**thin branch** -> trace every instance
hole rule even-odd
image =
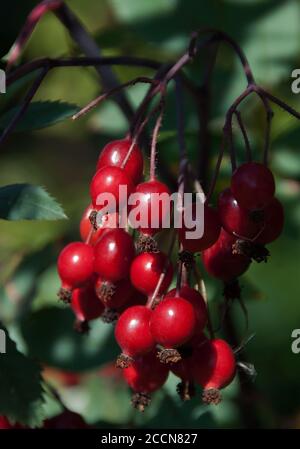
[[[118,56],[112,57],[106,56],[108,57],[77,57],[57,59],[53,58],[41,58],[24,64],[12,71],[8,73],[6,81],[8,86],[20,78],[36,70],[43,68],[50,70],[54,68],[67,67],[83,67],[106,66],[116,65],[144,67],[156,70],[162,65],[158,62],[150,59],[127,56]]]
[[[160,111],[154,127],[151,143],[151,147],[150,168],[150,181],[154,181],[155,179],[156,166],[157,144],[158,136],[160,128],[161,128],[164,110],[164,101],[162,100],[160,104]]]
[[[271,101],[276,104],[281,108],[299,120],[300,120],[300,113],[290,106],[283,101],[271,94],[260,86],[255,86],[254,90],[259,94],[260,94],[267,98]]]
[[[225,146],[225,136],[223,132],[221,142],[219,153],[211,182],[206,198],[207,205],[209,203],[212,197],[217,181],[219,173],[223,158],[224,154]]]
[[[37,91],[46,75],[47,72],[44,68],[37,77],[21,103],[20,107],[15,114],[10,122],[4,130],[0,137],[0,146],[8,136],[15,128],[17,124],[24,115],[30,103]]]
[[[266,114],[266,125],[264,145],[263,161],[264,165],[268,166],[268,159],[270,147],[271,133],[271,129],[272,121],[274,114],[273,110],[270,106],[269,102],[263,95],[259,94],[264,106]]]
[[[7,67],[7,71],[9,71],[11,67],[16,61],[27,42],[39,20],[47,13],[51,11],[53,12],[62,6],[62,0],[44,0],[34,7],[29,14],[17,38],[10,51],[8,58]]]
[[[154,80],[146,77],[138,77],[125,83],[119,85],[102,94],[90,102],[77,113],[71,117],[73,118],[71,119],[75,120],[85,115],[92,110],[92,109],[111,96],[130,86],[133,86],[138,83],[156,84],[158,83]]]
[[[252,160],[252,154],[250,144],[248,137],[247,132],[242,119],[241,114],[239,110],[235,110],[235,115],[241,131],[242,133],[245,145],[247,160],[250,161]]]
[[[203,29],[193,33],[193,38],[194,40],[201,35],[206,34],[213,34],[213,37],[208,41],[208,45],[217,41],[221,41],[228,44],[234,50],[240,61],[248,83],[248,85],[255,84],[255,79],[247,58],[241,47],[237,43],[234,39],[225,32],[217,29],[211,28],[206,28],[208,29]]]
[[[39,20],[49,11],[54,12],[61,22],[67,29],[74,40],[85,54],[89,57],[100,57],[101,53],[96,43],[76,16],[64,2],[60,0],[44,0],[33,8],[28,16],[24,25],[12,49],[9,59],[8,68],[16,61]],[[102,81],[103,86],[107,90],[114,88],[119,84],[117,79],[109,66],[96,66],[96,69]],[[133,115],[133,110],[126,96],[123,92],[119,92],[115,99],[129,122]]]
[[[101,56],[101,51],[94,40],[76,16],[64,2],[61,7],[54,12],[60,20],[65,26],[74,40],[85,54],[87,57],[97,57]],[[95,66],[98,72],[105,90],[111,89],[117,86],[119,83],[114,73],[109,66]],[[120,107],[129,122],[133,115],[133,109],[124,92],[120,92],[115,97],[115,101]]]

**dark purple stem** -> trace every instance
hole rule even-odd
[[[46,69],[43,69],[37,77],[33,83],[31,87],[25,96],[19,108],[14,116],[10,122],[4,130],[0,137],[0,146],[8,136],[15,128],[17,124],[24,115],[30,103],[37,91],[46,75],[47,71]]]
[[[243,122],[241,114],[239,110],[235,110],[235,115],[241,131],[242,133],[245,145],[246,153],[248,162],[250,162],[252,159],[252,155],[251,148],[249,140],[245,126]]]
[[[80,67],[103,66],[119,65],[124,66],[131,66],[144,67],[154,69],[158,69],[161,65],[159,62],[148,59],[125,56],[119,56],[115,57],[77,57],[61,59],[45,58],[38,59],[24,64],[8,74],[7,77],[7,86],[29,73],[42,68],[42,69],[46,68],[48,71],[54,68],[67,67]]]

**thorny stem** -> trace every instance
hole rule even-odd
[[[160,128],[161,128],[164,110],[164,101],[163,98],[160,104],[160,111],[154,127],[151,144],[151,148],[150,167],[150,181],[154,181],[155,179],[156,165],[157,145],[157,141]]]
[[[107,92],[105,92],[90,102],[77,113],[72,116],[72,119],[75,120],[83,116],[92,110],[92,109],[111,96],[119,92],[125,88],[131,86],[133,86],[138,83],[154,84],[158,83],[154,80],[150,78],[144,77],[138,77],[125,83],[119,85],[112,89]]]

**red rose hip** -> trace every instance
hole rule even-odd
[[[91,203],[85,210],[80,222],[80,234],[82,241],[86,242],[93,246],[96,244],[99,239],[106,229],[112,229],[118,227],[118,220],[119,216],[118,213],[114,213],[106,214],[101,217],[101,223],[98,223],[97,230],[93,230],[93,227],[90,220],[90,214],[94,209]]]
[[[134,184],[137,184],[140,180],[142,176],[143,172],[143,156],[141,151],[137,145],[135,144],[132,149],[128,158],[124,166],[122,166],[124,161],[127,157],[129,151],[132,145],[132,139],[123,139],[121,140],[115,140],[105,145],[103,149],[100,154],[97,165],[97,170],[107,166],[114,166],[119,167],[124,169],[131,178]]]
[[[151,236],[161,230],[163,225],[163,220],[168,217],[166,216],[169,210],[170,200],[170,191],[166,185],[156,180],[145,182],[138,185],[137,186],[134,193],[136,194],[137,198],[136,202],[134,206],[137,206],[139,211],[136,218],[138,221],[141,217],[145,217],[146,225],[145,227],[142,226],[137,228],[144,234]]]
[[[243,255],[237,254],[233,254],[232,246],[234,245],[237,239],[232,234],[227,233],[223,228],[217,241],[214,245],[203,252],[202,257],[203,263],[206,270],[212,276],[225,281],[230,281],[243,274],[248,268],[250,264],[250,259]]]
[[[264,216],[263,223],[264,225],[262,231],[255,240],[256,243],[259,243],[264,245],[272,242],[278,238],[282,232],[284,225],[284,212],[283,207],[281,203],[277,198],[273,198],[271,202],[264,210]]]
[[[192,304],[195,310],[197,321],[196,326],[196,330],[197,334],[202,332],[207,322],[207,309],[206,304],[201,294],[196,290],[190,287],[188,284],[184,284],[180,289],[179,293],[180,297],[185,299]],[[176,289],[173,289],[166,294],[165,298],[172,297],[176,296]]]
[[[265,208],[271,201],[275,192],[275,181],[272,173],[265,165],[254,162],[248,162],[237,168],[233,174],[231,182],[231,190],[233,195],[241,206],[250,210],[259,210]]]
[[[94,282],[90,282],[89,284],[83,287],[75,289],[72,293],[71,306],[74,312],[77,319],[81,322],[87,322],[95,319],[101,316],[104,310],[104,306],[98,298],[95,292]]]
[[[161,364],[158,359],[156,355],[155,351],[151,351],[151,352],[145,355],[137,357],[130,367],[124,369],[123,372],[124,377],[128,385],[136,392],[151,393],[159,389],[165,382],[168,376],[169,371],[166,365]]]
[[[231,193],[230,189],[226,189],[219,195],[218,204],[218,209],[219,215],[222,225],[226,231],[235,235],[240,238],[244,238],[251,239],[256,237],[262,229],[264,225],[263,220],[263,216],[257,218],[254,213],[242,207]]]
[[[113,283],[121,280],[127,277],[129,273],[130,265],[134,257],[135,251],[132,237],[127,232],[120,228],[117,229],[107,230],[96,245],[94,250],[95,256],[94,271],[102,278]]]
[[[145,354],[155,348],[155,341],[151,333],[149,324],[152,311],[145,306],[137,305],[128,308],[122,313],[117,322],[115,330],[115,338],[124,353],[119,358],[116,366],[123,367],[129,366],[130,362],[130,358],[134,358],[139,355]]]
[[[129,176],[126,171],[121,168],[112,166],[105,166],[96,172],[91,182],[90,189],[90,194],[92,201],[93,207],[96,209],[100,209],[107,205],[105,201],[100,201],[99,195],[106,194],[111,194],[114,198],[116,209],[112,208],[114,209],[110,212],[114,212],[123,206],[123,202],[126,202],[128,197],[132,192],[134,188],[133,182]],[[124,198],[121,198],[120,191],[120,186],[127,189],[124,195]]]
[[[195,381],[203,387],[203,402],[217,404],[221,401],[221,396],[219,390],[225,387],[231,383],[235,375],[236,369],[236,363],[233,351],[229,345],[223,339],[215,339],[213,340],[209,340],[205,343],[197,348],[197,352],[195,356],[193,356],[193,365],[192,370]]]
[[[100,277],[99,276],[96,282],[95,287],[98,297],[105,307],[112,309],[119,309],[126,305],[130,300],[134,293],[137,293],[131,284],[130,279],[123,279],[119,281],[112,285],[111,283],[105,280]]]
[[[155,253],[142,253],[135,258],[131,264],[130,273],[131,282],[137,290],[146,295],[150,295],[154,292],[160,277],[165,268],[167,270],[163,281],[159,290],[159,293],[163,293],[169,286],[172,280],[173,274],[173,269],[171,263],[167,260],[167,256],[160,252]]]
[[[166,348],[175,348],[184,344],[192,337],[195,331],[197,320],[195,309],[190,302],[180,297],[168,297],[161,302],[153,311],[150,322],[150,330],[156,342]]]
[[[163,386],[167,379],[169,371],[167,367],[159,362],[155,352],[153,351],[145,355],[137,357],[129,367],[123,370],[123,375],[126,382],[135,393],[133,395],[131,400],[133,407],[137,408],[140,411],[144,411],[145,407],[148,406],[151,400],[150,394]]]
[[[58,258],[57,267],[62,284],[62,289],[66,291],[70,291],[85,284],[90,279],[93,274],[94,268],[94,252],[93,247],[82,242],[74,242],[67,245],[61,252]]]

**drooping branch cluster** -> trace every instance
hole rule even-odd
[[[201,344],[197,348],[203,357],[210,358],[217,349],[229,359],[230,369],[224,378],[231,381],[235,370],[235,358],[223,341],[214,340],[214,333],[206,302],[205,288],[201,274],[194,261],[194,253],[205,252],[204,263],[209,273],[226,283],[224,291],[227,299],[240,298],[240,288],[236,280],[248,267],[252,259],[259,261],[265,260],[268,254],[263,246],[278,237],[284,222],[280,202],[274,197],[275,185],[267,167],[273,111],[271,105],[275,104],[300,120],[300,114],[284,102],[268,92],[256,82],[248,61],[240,46],[227,34],[217,30],[209,29],[194,33],[184,54],[176,62],[162,63],[146,59],[126,56],[114,57],[102,57],[94,41],[64,2],[56,0],[44,0],[31,12],[8,58],[8,86],[32,71],[37,73],[36,79],[21,102],[18,110],[0,137],[0,145],[7,138],[24,115],[42,82],[51,69],[62,67],[95,67],[101,78],[104,92],[81,109],[72,119],[77,119],[88,113],[109,97],[115,100],[128,119],[130,125],[128,134],[122,143],[123,163],[113,169],[116,181],[113,188],[117,189],[121,176],[127,185],[139,190],[142,199],[151,194],[150,186],[153,181],[157,190],[161,189],[161,183],[156,180],[157,143],[165,109],[167,87],[170,83],[175,82],[178,145],[179,149],[179,172],[177,182],[178,194],[183,195],[192,180],[195,191],[206,194],[205,212],[209,227],[202,241],[188,242],[179,234],[179,250],[176,291],[165,293],[171,281],[169,254],[164,258],[147,235],[148,229],[139,229],[144,238],[144,250],[136,256],[131,236],[125,232],[116,232],[115,240],[129,239],[132,252],[130,262],[124,264],[126,274],[111,280],[102,256],[104,250],[91,244],[98,231],[94,221],[96,209],[95,197],[108,187],[107,178],[98,170],[91,183],[91,209],[86,220],[89,231],[85,240],[79,244],[80,251],[86,251],[91,264],[86,276],[86,267],[61,289],[60,296],[68,302],[76,290],[82,287],[77,278],[82,276],[84,282],[93,280],[85,292],[79,291],[75,297],[78,303],[90,294],[89,287],[95,293],[93,276],[95,271],[100,277],[97,281],[97,295],[105,303],[115,295],[117,290],[126,290],[132,284],[148,297],[138,321],[152,322],[152,330],[149,334],[149,342],[139,342],[152,349],[160,345],[160,362],[167,363],[188,360],[189,356],[184,357],[185,344],[192,341],[196,319],[191,308],[178,300],[191,275],[195,278],[202,294],[206,320],[201,330],[207,325],[211,340],[203,354],[202,336],[196,335]],[[210,91],[210,82],[220,44],[228,44],[239,58],[246,80],[246,86],[242,93],[236,98],[226,112],[219,155],[209,188],[205,188],[209,156],[209,134],[208,130]],[[266,180],[265,185],[260,183],[264,196],[262,203],[253,195],[246,199],[258,204],[243,204],[245,199],[239,190],[244,167],[238,174],[233,134],[233,121],[235,117],[244,140],[247,161],[252,162],[252,153],[249,139],[240,109],[241,104],[253,93],[257,95],[265,110],[266,120],[263,165],[249,169],[251,176]],[[30,62],[12,69],[39,19],[48,11],[53,11],[65,26],[86,56],[66,59],[52,59],[46,58]],[[208,204],[214,191],[226,146],[228,145],[232,168],[235,173],[230,192],[224,191],[220,197],[219,213],[224,206],[235,213],[237,209],[245,224],[240,236],[225,215],[221,226],[216,212]],[[200,121],[201,133],[200,164],[198,174],[189,163],[185,143],[185,136],[183,99],[185,92],[192,93]],[[179,343],[173,344],[163,338],[160,334],[160,328],[166,325],[168,310],[162,310],[167,302],[159,308],[163,296],[172,298],[170,308],[181,316],[180,308],[184,306],[195,322],[190,322],[189,339],[178,338]],[[124,170],[138,143],[144,138],[150,150],[150,174],[146,192],[139,182],[131,184],[131,176]],[[204,50],[208,50],[210,55],[202,84],[198,87],[188,78],[183,69]],[[131,65],[153,69],[156,73],[151,77],[140,76],[120,85],[111,70],[112,65]],[[149,84],[148,89],[139,107],[134,112],[124,90],[138,83]],[[127,337],[126,321],[117,338],[123,352],[118,364],[125,366],[136,363],[135,354],[127,353],[122,346]],[[144,286],[147,266],[155,259],[160,261],[160,272],[157,280],[153,277],[150,288]],[[223,385],[206,384],[205,402],[217,403],[220,399],[217,389]],[[135,404],[145,406],[148,401],[145,391],[136,391]],[[271,232],[267,227],[274,214],[282,218],[279,227]],[[68,271],[72,254],[63,260],[61,272]],[[158,364],[157,373],[163,376],[158,383],[164,383],[167,371]],[[155,117],[151,139],[145,133],[147,125]],[[188,396],[185,387],[189,386],[191,379],[182,379],[186,381],[180,390],[183,396]],[[130,263],[136,267],[129,283],[128,272]],[[204,384],[203,377],[207,373],[197,372],[197,378],[200,385]],[[146,365],[158,363],[152,356],[146,364],[135,369],[144,369]],[[112,171],[111,166],[101,161],[101,168]],[[78,245],[74,244],[67,251],[78,251]],[[171,240],[170,254],[175,242],[175,233]],[[227,272],[232,261],[234,270]],[[166,277],[168,281],[166,288],[162,288]],[[128,255],[128,247],[124,253],[124,261]],[[189,292],[191,302],[195,291]],[[111,242],[107,239],[105,252]],[[219,248],[214,246],[217,241],[221,242]],[[195,369],[201,366],[196,359]],[[97,257],[97,271],[93,261]],[[128,384],[132,381],[128,370]],[[103,314],[103,306],[97,314]],[[182,321],[182,331],[186,323]]]

